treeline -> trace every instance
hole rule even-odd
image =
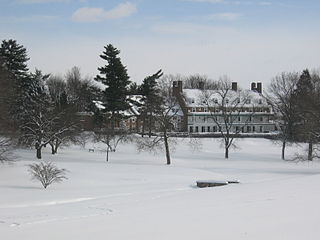
[[[79,124],[79,112],[93,113],[95,134],[96,140],[104,142],[107,146],[107,152],[114,151],[120,140],[124,140],[128,132],[124,126],[119,126],[129,117],[127,112],[133,104],[139,108],[141,122],[143,123],[142,129],[150,134],[154,129],[155,117],[165,110],[163,106],[164,97],[160,96],[161,90],[156,81],[163,75],[161,70],[150,76],[146,77],[141,85],[131,82],[127,73],[127,69],[122,63],[119,55],[120,51],[112,45],[105,46],[103,53],[99,56],[107,63],[98,69],[100,73],[93,79],[81,75],[79,68],[74,67],[66,73],[64,77],[45,73],[40,70],[30,71],[27,64],[29,59],[26,48],[15,40],[9,40],[3,40],[0,49],[0,134],[4,140],[0,147],[4,152],[8,152],[8,146],[14,145],[8,142],[10,138],[15,140],[19,145],[30,146],[36,148],[36,156],[40,160],[43,147],[51,146],[52,154],[57,153],[59,146],[70,142],[81,141],[80,135],[82,130]],[[142,98],[138,101],[130,96],[138,93]],[[5,155],[0,152],[0,156],[5,160]],[[165,128],[169,125],[166,121]]]
[[[0,136],[0,161],[5,161],[10,154],[10,149],[13,145],[12,140],[17,144],[25,146],[33,146],[36,150],[36,155],[40,160],[43,147],[50,146],[53,154],[57,153],[60,146],[69,142],[80,143],[82,130],[79,124],[79,112],[93,113],[95,140],[106,144],[108,162],[109,152],[115,151],[118,144],[123,141],[127,141],[130,132],[126,129],[125,122],[131,116],[127,112],[134,106],[138,107],[139,114],[139,120],[141,124],[138,131],[148,138],[141,138],[137,141],[139,150],[151,150],[161,147],[165,149],[167,164],[171,164],[169,133],[174,127],[174,120],[178,111],[178,99],[173,95],[172,86],[173,81],[183,80],[185,88],[220,89],[223,82],[222,90],[226,93],[232,91],[231,81],[214,81],[202,75],[193,75],[188,77],[165,75],[160,70],[144,79],[141,85],[130,81],[126,68],[119,57],[120,51],[112,45],[106,45],[100,57],[105,61],[105,65],[98,67],[99,74],[92,79],[82,76],[79,68],[73,67],[63,76],[44,73],[40,70],[30,71],[27,63],[29,59],[26,49],[15,40],[2,40],[0,48]],[[306,159],[311,160],[318,158],[320,135],[320,81],[319,72],[304,70],[303,72],[283,73],[273,79],[267,91],[264,95],[276,114],[276,120],[280,130],[278,140],[282,141],[282,158],[285,159],[285,150],[287,145],[293,143],[308,143],[308,153]],[[218,124],[225,125],[225,129],[232,129],[234,122],[229,120],[235,117],[227,115],[232,113],[226,110],[226,121]],[[229,135],[222,131],[226,148],[226,154],[233,142]],[[155,131],[157,133],[155,137],[150,138]],[[140,95],[139,99],[131,96]],[[235,109],[240,102],[236,102]],[[296,157],[302,159],[302,155]]]
[[[270,84],[268,91],[266,95],[276,114],[277,120],[281,130],[279,137],[282,142],[282,159],[285,159],[285,149],[288,143],[308,143],[308,149],[306,159],[310,161],[320,157],[319,155],[320,127],[320,74],[316,71],[311,72],[307,69],[301,73],[295,72],[287,73],[283,73],[273,79]],[[304,156],[298,154],[297,159],[300,160],[305,160]]]

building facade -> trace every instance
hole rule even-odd
[[[274,122],[274,114],[271,106],[262,95],[262,83],[252,83],[250,90],[239,90],[237,87],[237,83],[232,83],[232,88],[223,98],[217,90],[191,89],[183,89],[183,84],[180,80],[173,83],[173,88],[174,94],[178,100],[182,113],[182,119],[180,119],[179,130],[180,131],[192,133],[217,133],[228,130],[233,133],[268,133],[277,131],[277,127]],[[203,97],[205,95],[209,96],[204,102]],[[203,88],[201,84],[199,88]],[[222,107],[224,108],[224,112],[222,111]]]

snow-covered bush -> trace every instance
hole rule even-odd
[[[43,162],[39,163],[29,164],[29,173],[31,174],[32,178],[32,179],[40,181],[43,187],[46,188],[51,184],[55,182],[61,182],[65,179],[67,179],[67,177],[65,177],[67,170],[62,168],[63,169],[60,169],[52,163],[50,162]]]

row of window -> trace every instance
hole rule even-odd
[[[221,126],[201,126],[201,128],[198,126],[191,126],[189,127],[189,131],[190,133],[197,132],[221,132]],[[240,133],[240,132],[244,133],[257,132],[257,131],[261,133],[265,131],[264,130],[263,126],[257,126],[259,127],[253,126],[249,126],[243,127],[235,126],[235,129],[233,129],[233,132]]]
[[[264,117],[262,116],[254,116],[244,117],[238,116],[231,120],[234,122],[240,122],[242,121],[243,123],[248,122],[264,122]],[[189,117],[189,122],[214,122],[214,121],[213,117],[203,116],[197,116],[195,117]],[[223,122],[224,120],[223,118],[219,117],[217,117],[216,121],[219,122]],[[227,122],[230,122],[230,120],[228,117]]]

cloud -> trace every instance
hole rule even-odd
[[[125,2],[127,3],[122,3],[118,5],[112,9],[108,10],[104,10],[103,8],[89,8],[87,7],[81,8],[75,11],[72,16],[72,20],[76,22],[98,22],[106,20],[114,19],[118,19],[128,17],[135,13],[137,10],[136,5],[129,2]]]
[[[241,16],[242,18],[242,14],[229,12],[224,12],[226,13],[218,13],[210,15],[206,18],[209,20],[215,20],[230,21],[234,21],[240,18]]]

